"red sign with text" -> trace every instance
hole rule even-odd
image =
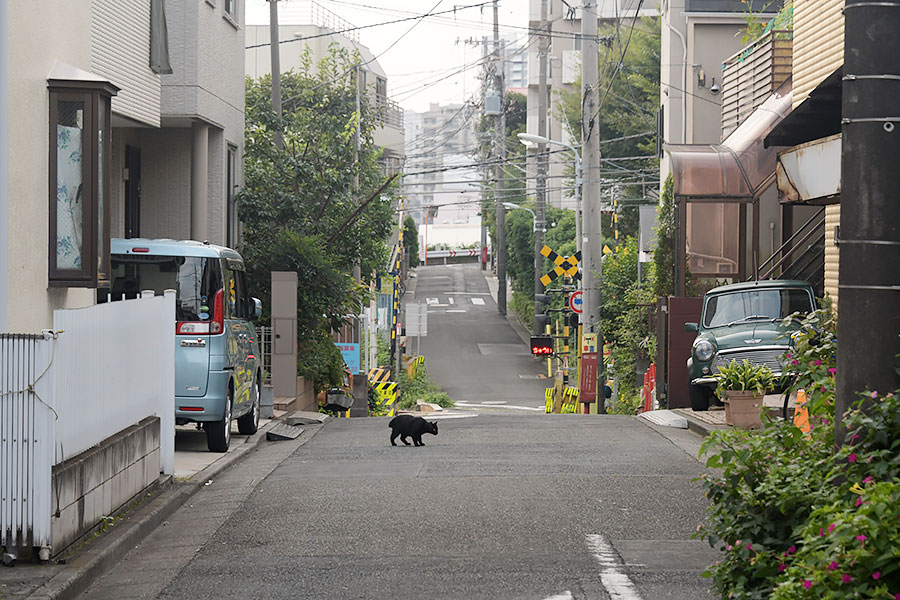
[[[598,361],[598,355],[596,352],[582,353],[581,375],[580,384],[579,400],[584,403],[592,403],[596,401],[597,395]]]

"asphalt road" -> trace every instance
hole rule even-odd
[[[297,440],[268,443],[197,493],[183,508],[86,593],[85,598],[398,598],[425,598],[691,600],[713,597],[700,573],[717,556],[701,542],[689,539],[705,513],[701,488],[691,481],[703,469],[694,457],[699,440],[691,432],[658,428],[632,416],[551,415],[511,407],[541,406],[543,382],[518,376],[537,372],[538,362],[516,351],[499,351],[490,344],[523,346],[496,309],[474,265],[419,269],[416,296],[441,299],[438,290],[457,292],[466,313],[446,312],[447,306],[434,306],[423,348],[429,371],[454,397],[507,402],[473,407],[440,416],[438,436],[425,435],[425,447],[390,446],[388,418],[335,419],[306,431]]]

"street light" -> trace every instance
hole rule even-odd
[[[536,232],[538,231],[537,224],[537,219],[535,213],[531,209],[522,206],[515,203],[509,202],[502,202],[503,206],[510,209],[520,209],[525,210],[531,214],[533,218],[533,231]],[[541,231],[546,232],[545,228]]]
[[[581,198],[582,176],[582,167],[581,158],[577,148],[567,143],[548,139],[542,136],[522,132],[516,135],[522,143],[526,145],[533,144],[548,144],[562,146],[572,151],[575,159],[575,187],[576,209],[576,248],[580,253],[582,249],[581,220]]]

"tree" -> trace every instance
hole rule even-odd
[[[658,160],[656,156],[656,117],[660,94],[660,17],[645,17],[634,21],[625,19],[603,24],[599,32],[601,39],[606,41],[600,57],[599,111],[594,120],[591,135],[600,135],[602,156],[601,170],[604,186],[604,202],[612,202],[613,197],[617,198],[619,206],[619,240],[623,241],[629,236],[636,235],[639,222],[638,204],[645,202],[644,182],[658,180]],[[560,103],[555,108],[557,117],[565,123],[579,145],[582,138],[581,83],[580,78],[570,91],[562,91]],[[613,245],[612,214],[603,217],[604,244]],[[638,159],[632,157],[650,157]]]
[[[412,269],[420,264],[419,257],[419,247],[417,227],[413,218],[408,215],[405,219],[403,225],[403,241],[409,261],[409,265]]]
[[[343,369],[340,356],[331,340],[331,332],[343,325],[346,315],[357,313],[368,286],[357,284],[350,273],[358,261],[364,278],[386,263],[388,257],[385,242],[392,227],[390,180],[382,177],[378,162],[381,151],[371,139],[379,117],[363,93],[360,97],[360,113],[356,112],[356,68],[360,59],[333,45],[327,56],[314,67],[309,49],[304,53],[301,71],[282,74],[283,117],[279,122],[270,106],[271,77],[267,76],[256,81],[246,80],[245,187],[236,197],[244,229],[241,250],[247,262],[251,288],[268,306],[271,271],[294,271],[298,273],[298,344],[300,348],[299,373],[313,380],[318,390],[338,383]],[[277,129],[283,133],[283,150],[277,150],[272,140]],[[357,126],[360,140],[358,160],[353,159]]]

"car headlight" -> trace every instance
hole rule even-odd
[[[694,353],[698,361],[705,362],[711,359],[715,351],[713,346],[708,340],[700,340],[694,344]]]

